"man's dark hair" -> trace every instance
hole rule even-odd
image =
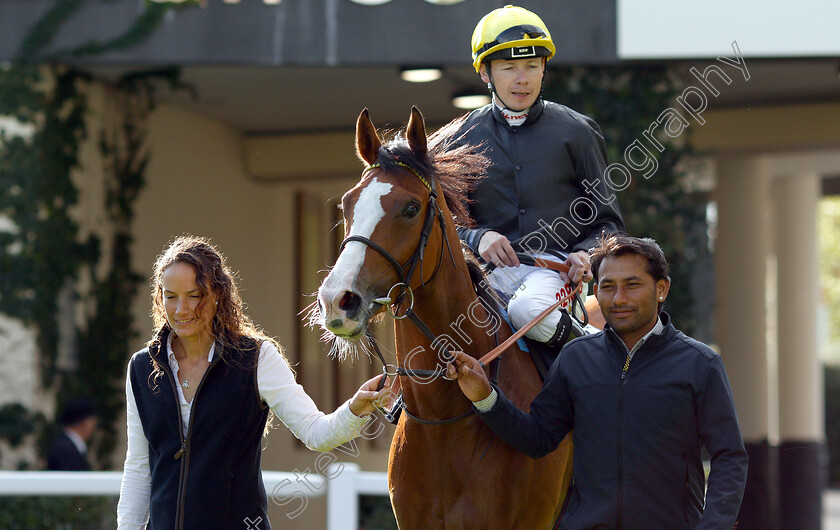
[[[64,426],[68,426],[76,424],[90,417],[99,415],[97,409],[92,401],[87,398],[81,397],[69,400],[64,406],[62,412],[59,417],[59,422]]]
[[[596,285],[599,278],[599,268],[604,259],[608,257],[616,257],[629,254],[636,254],[646,259],[648,263],[647,272],[657,281],[664,279],[670,281],[669,274],[669,268],[663,252],[659,246],[653,239],[633,237],[625,234],[603,234],[598,241],[598,246],[591,250],[591,267]]]

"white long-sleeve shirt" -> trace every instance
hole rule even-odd
[[[293,373],[272,342],[264,341],[260,349],[257,368],[257,382],[261,398],[290,430],[299,439],[310,449],[318,451],[328,451],[358,436],[368,418],[355,416],[349,408],[349,399],[331,414],[323,414],[295,379]],[[127,423],[128,444],[117,512],[118,528],[122,530],[145,529],[149,519],[150,488],[149,447],[142,427],[129,375],[126,379]],[[192,403],[187,403],[180,385],[176,385],[181,411],[182,429],[185,434],[188,427]],[[178,374],[178,365],[171,346],[172,333],[167,344],[168,358],[173,374]],[[208,362],[213,360],[215,344],[208,353]]]

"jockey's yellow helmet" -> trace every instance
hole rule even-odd
[[[523,8],[511,5],[507,5],[490,12],[479,21],[473,33],[471,43],[474,68],[478,73],[482,62],[499,59],[514,59],[536,57],[545,57],[549,60],[555,53],[555,47],[548,30],[539,16]]]

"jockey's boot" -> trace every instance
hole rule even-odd
[[[536,366],[544,380],[548,371],[564,345],[569,341],[573,339],[587,334],[579,322],[571,316],[565,309],[560,309],[561,317],[557,325],[555,332],[551,338],[544,343],[539,343],[535,341],[529,342],[529,348],[535,350],[532,355]]]
[[[572,332],[573,325],[573,320],[569,314],[564,308],[559,311],[561,315],[554,333],[550,339],[545,343],[549,348],[554,349],[559,353],[560,350],[569,338]]]

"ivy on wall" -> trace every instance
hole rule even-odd
[[[177,83],[177,69],[127,74],[114,83],[95,80],[89,74],[61,63],[66,60],[134,46],[149,37],[158,27],[170,6],[151,3],[122,34],[106,42],[89,41],[67,49],[49,51],[53,35],[89,0],[56,0],[36,23],[22,43],[18,59],[0,69],[0,115],[14,118],[18,132],[0,131],[0,220],[4,221],[0,236],[0,312],[18,319],[35,330],[44,388],[56,391],[58,410],[66,399],[79,395],[91,396],[99,410],[98,461],[106,469],[115,445],[116,420],[124,406],[122,374],[134,332],[130,312],[133,298],[143,278],[131,269],[131,226],[135,203],[144,183],[144,174],[149,156],[145,148],[146,120],[155,103],[155,79]],[[105,165],[107,229],[107,246],[95,235],[83,237],[70,211],[78,204],[79,192],[70,175],[79,168],[79,146],[92,135],[85,122],[88,105],[84,90],[94,81],[106,87],[118,110],[112,124],[94,133]],[[90,291],[76,294],[84,298],[84,321],[75,334],[78,370],[62,374],[56,364],[59,348],[59,294],[69,286],[73,289],[84,274],[89,275]],[[32,415],[24,407],[12,407],[5,411],[24,418]],[[103,260],[107,271],[101,279],[94,274]],[[44,429],[41,444],[45,443],[51,429]],[[16,429],[14,441],[19,442],[23,434]],[[100,249],[110,249],[104,256]]]
[[[709,292],[705,301],[696,300],[706,288],[711,289],[712,271],[706,216],[708,198],[702,192],[694,192],[686,186],[685,163],[693,153],[684,137],[671,137],[662,133],[661,125],[653,136],[663,147],[661,153],[644,134],[665,110],[674,106],[674,99],[683,88],[683,83],[665,66],[554,67],[544,89],[545,97],[592,117],[598,122],[606,141],[609,163],[620,163],[628,169],[631,176],[626,188],[616,193],[628,233],[636,236],[653,238],[660,244],[671,268],[672,284],[665,310],[669,312],[679,328],[706,341],[713,339],[708,334],[709,303],[714,296]],[[658,168],[646,177],[627,163],[624,151],[635,142],[640,143],[650,157],[655,158]],[[615,173],[613,179],[619,189],[624,183],[620,173]],[[638,167],[645,158],[639,150],[633,159]],[[697,305],[704,307],[699,313],[696,309]],[[690,128],[682,132],[688,135]]]

